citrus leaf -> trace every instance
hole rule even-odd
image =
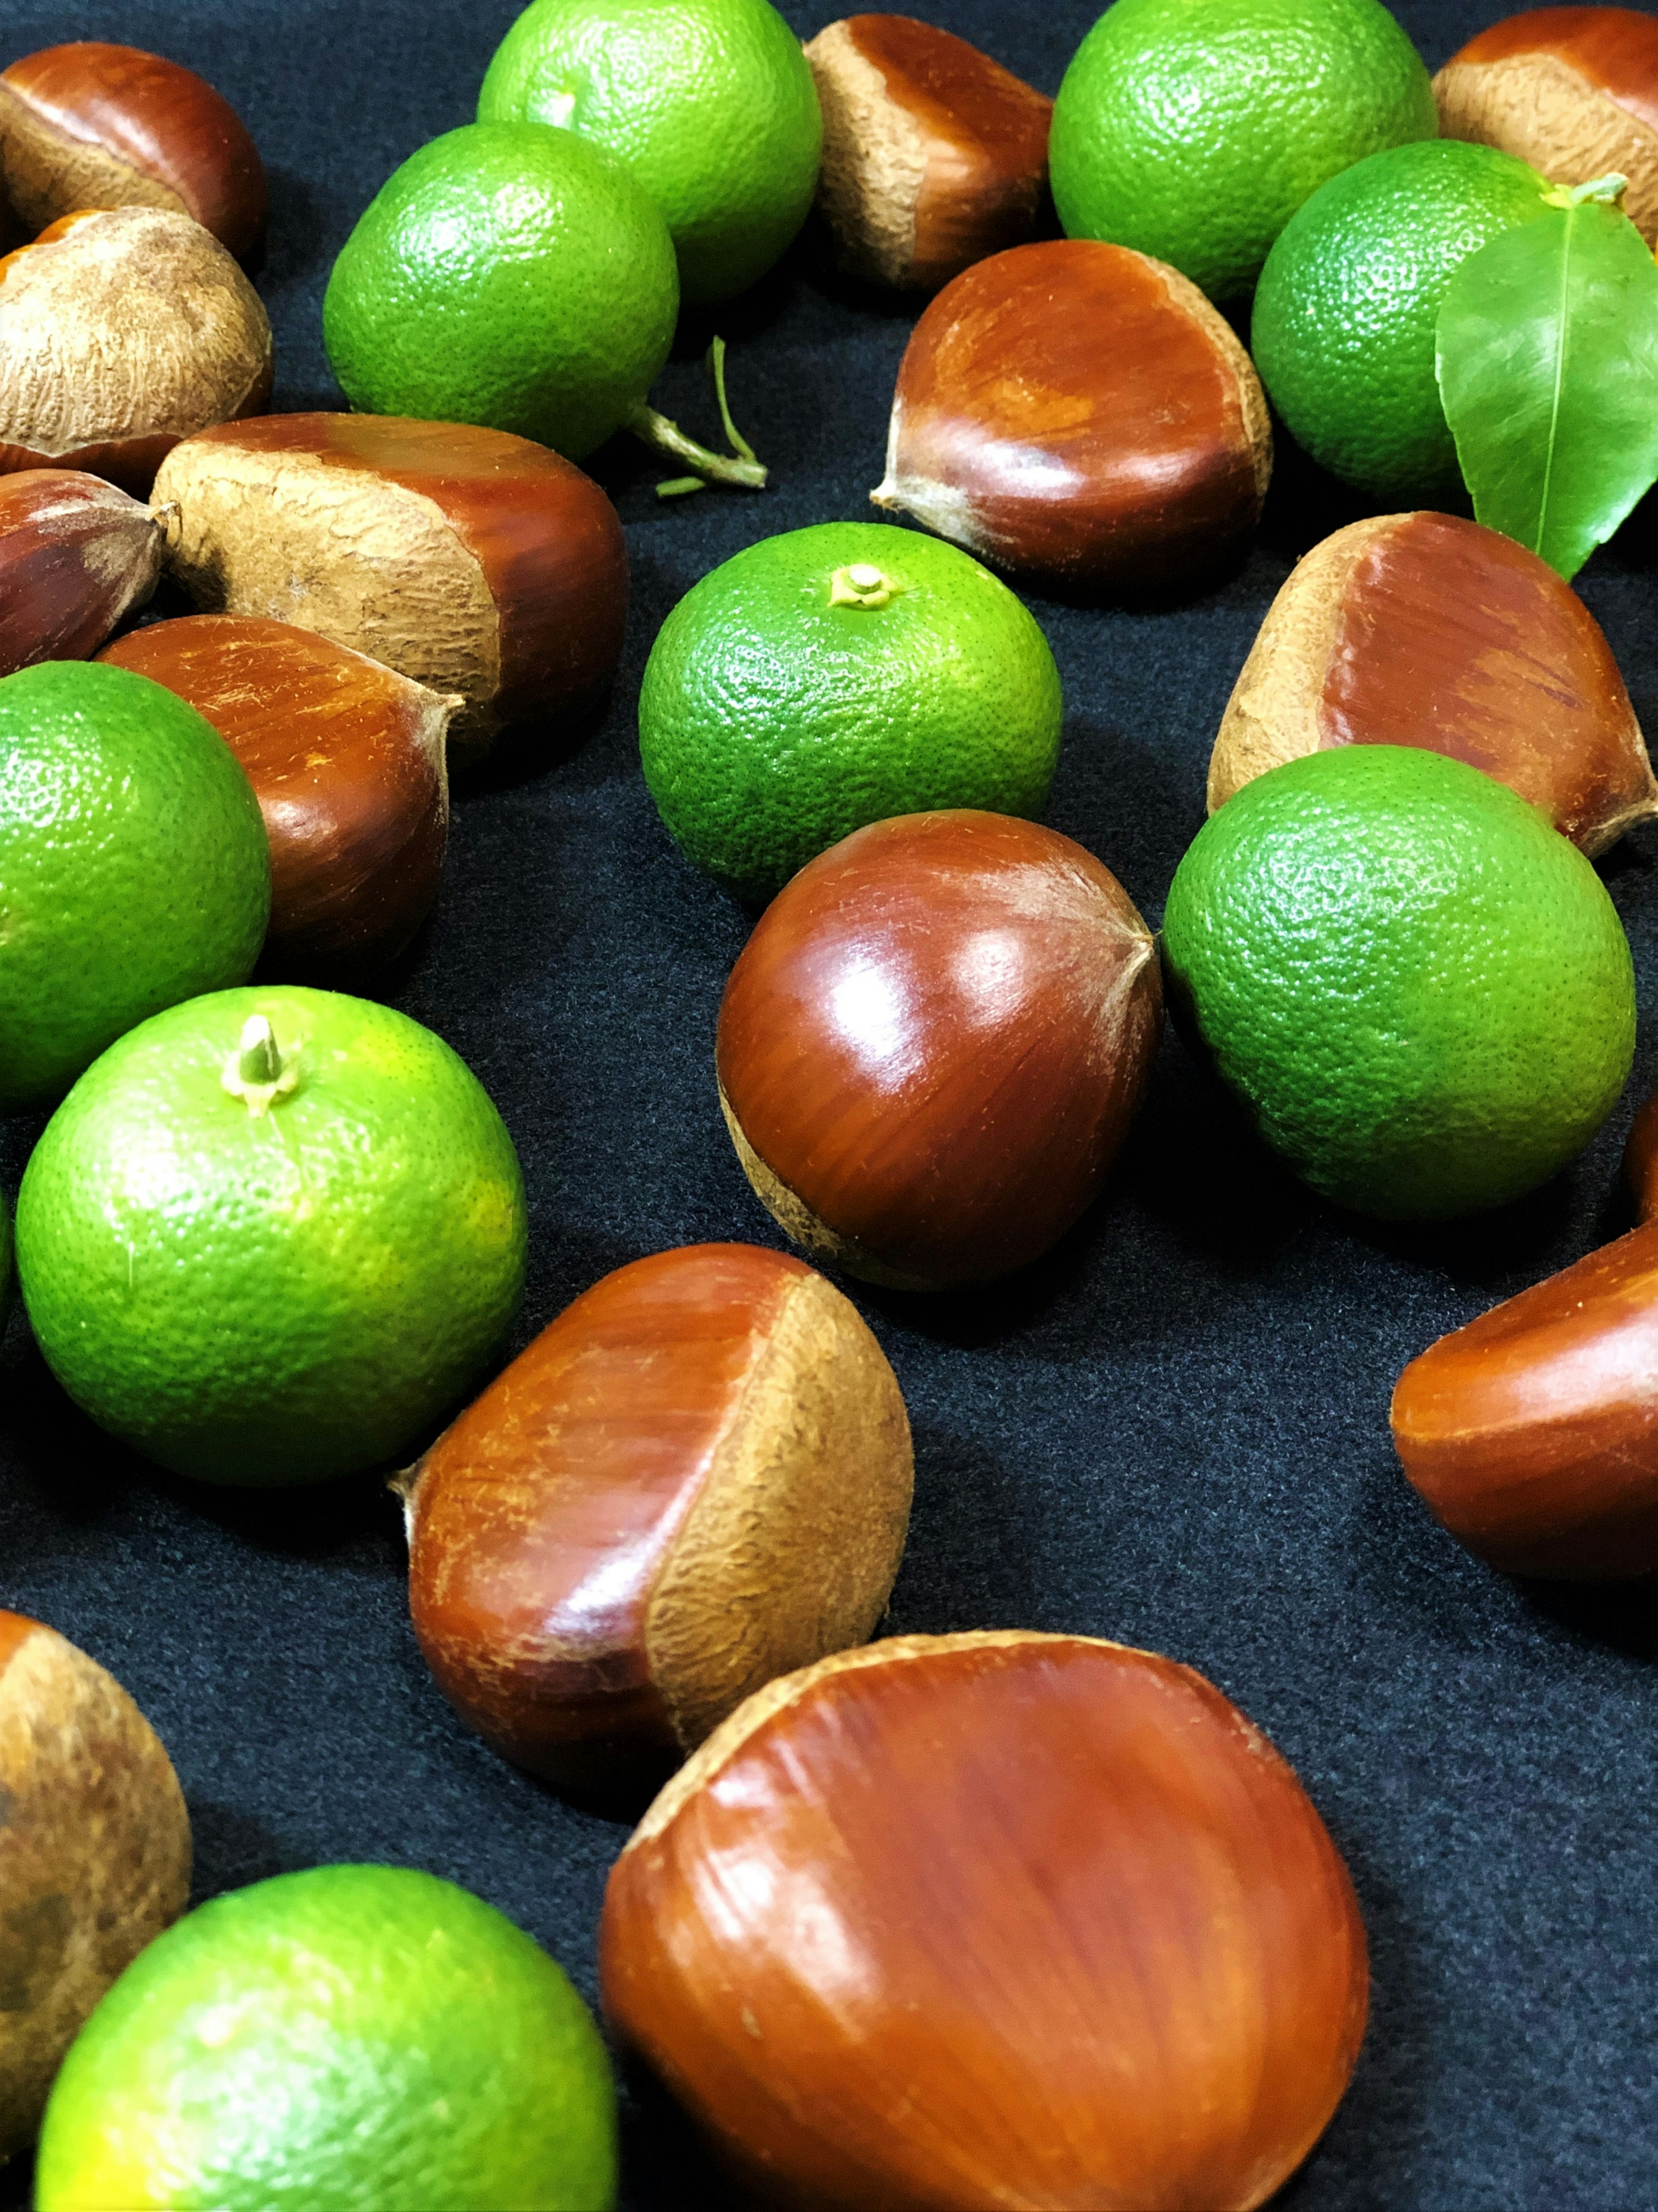
[[[1436,365],[1441,396],[1478,520],[1529,546],[1570,580],[1596,546],[1607,538],[1658,477],[1658,267],[1632,222],[1612,204],[1624,180],[1613,177],[1557,196],[1548,215],[1503,234],[1464,261],[1455,273],[1437,319]]]

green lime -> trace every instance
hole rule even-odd
[[[507,32],[485,76],[477,107],[480,123],[536,121],[563,127],[623,159],[664,213],[677,250],[683,296],[699,304],[723,301],[746,289],[769,268],[799,231],[814,198],[823,131],[814,82],[799,40],[768,0],[534,0]]]
[[[1461,497],[1463,482],[1439,397],[1436,373],[1436,320],[1452,276],[1460,263],[1506,230],[1545,214],[1545,181],[1517,159],[1488,146],[1445,139],[1379,153],[1326,184],[1287,225],[1268,258],[1254,301],[1252,352],[1268,393],[1293,436],[1322,465],[1376,499],[1395,504],[1430,505]]]
[[[1512,790],[1462,763],[1412,747],[1358,746],[1313,754],[1261,775],[1218,808],[1178,866],[1164,913],[1163,953],[1174,1006],[1273,1147],[1316,1189],[1342,1205],[1388,1218],[1433,1218],[1466,1214],[1505,1203],[1543,1182],[1582,1149],[1615,1103],[1632,1062],[1636,1011],[1630,950],[1612,902],[1588,860]]]
[[[356,410],[482,425],[526,436],[579,460],[616,430],[643,398],[667,356],[677,315],[678,289],[672,243],[656,204],[623,163],[573,135],[531,123],[481,123],[453,130],[426,144],[398,169],[364,212],[336,261],[324,301],[325,340],[332,369]]]
[[[162,1007],[244,979],[254,966],[265,933],[270,896],[270,850],[258,805],[245,771],[211,725],[170,690],[134,672],[88,662],[43,662],[0,680],[0,1112],[49,1106],[114,1039]]]
[[[164,1465],[199,1479],[252,1486],[303,1483],[388,1462],[418,1442],[476,1384],[501,1342],[521,1289],[526,1240],[523,1184],[512,1141],[484,1091],[449,1046],[400,1012],[352,997],[295,986],[220,992],[169,1009],[118,1041],[82,1079],[49,1123],[26,1168],[17,1207],[19,1284],[42,1352],[67,1391],[95,1421]]]
[[[638,714],[644,777],[669,830],[691,859],[747,897],[767,897],[808,860],[859,827],[894,815],[959,807],[1032,816],[1044,806],[1054,769],[1063,713],[1060,678],[1041,629],[1008,587],[955,546],[888,525],[825,523],[753,544],[706,576],[675,606],[658,636],[646,669]]]
[[[1244,294],[1254,284],[1267,252],[1291,215],[1327,179],[1377,150],[1436,137],[1439,127],[1429,74],[1405,33],[1380,0],[1116,0],[1084,40],[1064,76],[1051,123],[1050,177],[1056,208],[1066,234],[1124,245],[1169,262],[1217,300]]]
[[[222,1896],[190,1913],[144,1949],[99,2002],[69,2051],[47,2105],[36,2163],[36,2212],[610,2212],[616,2193],[615,2097],[605,2051],[586,2006],[556,1963],[496,1909],[430,1874],[375,1865],[334,1865],[279,1876]]]

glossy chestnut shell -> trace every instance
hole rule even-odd
[[[0,678],[41,660],[84,658],[94,653],[126,613],[147,601],[155,588],[161,562],[161,528],[149,508],[104,480],[83,471],[51,469],[0,475]]]

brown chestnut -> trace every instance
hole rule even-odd
[[[487,752],[505,724],[575,719],[595,701],[616,670],[625,627],[628,568],[621,524],[606,495],[577,467],[533,441],[492,429],[372,416],[312,413],[230,422],[179,445],[158,475],[154,498],[165,513],[168,566],[200,608],[296,623],[377,660],[435,691],[463,699],[451,729],[452,761]]]
[[[1658,1092],[1652,1094],[1637,1113],[1628,1135],[1622,1160],[1623,1175],[1640,1221],[1649,1221],[1658,1210]]]
[[[193,705],[218,731],[245,768],[260,803],[271,850],[272,903],[264,959],[281,974],[321,972],[336,983],[361,979],[402,952],[434,902],[441,875],[448,822],[446,731],[458,698],[440,696],[374,661],[295,626],[240,616],[198,616],[153,624],[124,637],[97,657],[157,681]]]
[[[918,321],[901,364],[890,422],[885,479],[870,496],[877,505],[901,510],[986,561],[1034,580],[1084,592],[1132,591],[1181,582],[1222,561],[1255,526],[1271,474],[1272,442],[1266,403],[1251,361],[1227,322],[1193,283],[1171,267],[1125,247],[1085,239],[1025,244],[969,267],[939,294]]]
[[[213,234],[234,255],[245,259],[258,243],[266,216],[267,184],[259,156],[244,125],[225,99],[191,70],[141,49],[96,41],[78,41],[27,54],[0,73],[0,186],[15,214],[32,233],[75,209],[145,205],[187,215]]]
[[[0,473],[55,465],[88,470],[140,495],[146,491],[164,455],[191,433],[261,409],[269,398],[273,372],[271,335],[262,303],[232,256],[203,227],[182,214],[131,205],[107,210],[82,210],[50,226],[34,242],[0,261]]]
[[[665,1252],[619,1268],[574,1301],[442,1436],[404,1481],[410,1551],[410,1601],[417,1638],[440,1688],[493,1747],[545,1778],[588,1788],[653,1784],[749,1694],[775,1676],[869,1636],[884,1608],[903,1547],[913,1480],[909,1432],[899,1386],[872,1335],[846,1297],[796,1259],[744,1244],[713,1244]]]
[[[53,469],[0,476],[0,678],[40,660],[82,659],[93,653],[125,614],[147,601],[155,588],[161,557],[161,530],[150,509],[104,480],[86,472]]]
[[[761,1691],[726,1723],[659,1796],[611,1870],[599,1935],[603,2003],[623,2042],[660,2074],[726,2159],[765,2201],[833,2212],[946,2212],[995,2205],[1011,2212],[1215,2212],[1261,2205],[1306,2155],[1344,2094],[1363,2038],[1369,1990],[1364,1933],[1347,1871],[1294,1772],[1259,1732],[1204,1678],[1166,1658],[1084,1638],[1017,1632],[901,1638],[830,1658]]]
[[[134,1702],[106,1671],[51,1628],[13,1613],[0,1613],[0,2160],[17,2153],[33,2138],[52,2079],[69,2045],[99,1999],[141,1950],[179,1915],[188,1898],[191,1850],[186,1807],[166,1752]]]
[[[892,1287],[930,1290],[987,1280],[1034,1261],[1075,1221],[1098,1193],[1145,1085],[1162,1025],[1161,982],[1151,933],[1113,875],[1072,841],[1033,823],[986,812],[950,811],[889,819],[856,832],[800,870],[767,909],[730,975],[719,1018],[717,1057],[722,1107],[741,1161],[757,1194],[789,1235],[813,1255]]]
[[[1442,137],[1498,146],[1559,183],[1576,184],[1616,172],[1628,178],[1625,207],[1650,244],[1658,243],[1658,20],[1643,9],[1605,5],[1533,8],[1482,30],[1442,69],[1433,81]]]
[[[1568,1579],[1621,1579],[1658,1573],[1658,1224],[1644,1224],[1437,1341],[1405,1368],[1393,1395],[1393,1440],[1406,1474],[1450,1534],[1490,1564],[1513,1574]]]
[[[806,45],[825,125],[817,199],[835,243],[837,260],[851,273],[889,286],[936,289],[978,259],[1021,243],[1033,234],[1045,190],[1052,102],[962,38],[903,15],[865,14],[831,23]]]
[[[1210,763],[1207,803],[1212,812],[1256,775],[1309,753],[1352,744],[1411,744],[1460,759],[1511,786],[1592,856],[1601,852],[1634,823],[1658,813],[1658,788],[1627,691],[1603,632],[1576,592],[1541,559],[1506,536],[1454,516],[1420,512],[1365,519],[1339,530],[1302,559],[1274,600],[1229,702]]]

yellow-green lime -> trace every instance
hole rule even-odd
[[[270,896],[270,849],[258,801],[245,771],[212,726],[181,699],[149,678],[103,664],[48,661],[0,679],[0,1113],[52,1105],[110,1042],[151,1014],[179,1000],[244,980],[254,965],[265,933]]]
[[[1246,294],[1289,217],[1329,178],[1377,150],[1437,136],[1438,124],[1429,72],[1381,0],[1114,0],[1072,58],[1054,105],[1049,173],[1055,205],[1066,234],[1125,245],[1172,264],[1217,300]]]
[[[492,122],[452,130],[416,151],[389,179],[360,219],[336,261],[324,301],[325,338],[331,367],[353,407],[361,411],[483,425],[526,436],[579,460],[616,431],[641,402],[668,355],[678,309],[678,283],[672,243],[658,206],[629,168],[598,145],[532,122]]]
[[[691,302],[719,302],[746,289],[769,268],[796,234],[811,205],[818,170],[823,128],[813,79],[797,37],[768,0],[534,0],[508,31],[486,72],[477,107],[480,122],[536,121],[564,128],[623,158],[662,210],[677,252],[682,294]]]
[[[1630,1072],[1636,1009],[1630,950],[1612,902],[1588,860],[1515,792],[1462,763],[1412,747],[1359,746],[1315,753],[1259,776],[1218,808],[1176,869],[1164,916],[1163,945],[1173,1006],[1271,1144],[1315,1188],[1343,1206],[1388,1218],[1453,1217],[1501,1205],[1542,1183],[1581,1150],[1610,1111]]]
[[[671,611],[648,658],[638,713],[645,779],[669,830],[690,858],[745,897],[765,898],[815,855],[865,823],[896,815],[959,806],[1034,816],[1044,806],[1054,769],[1062,720],[1061,683],[1037,623],[1005,585],[953,545],[886,524],[832,522],[777,535],[746,548],[702,579]]]
[[[305,1483],[392,1462],[415,1447],[478,1381],[500,1346],[522,1288],[526,1230],[521,1176],[511,1139],[478,1081],[448,1045],[399,1012],[343,994],[297,988],[246,988],[189,1000],[135,1029],[93,1065],[52,1119],[27,1164],[17,1205],[16,1254],[21,1290],[43,1355],[71,1397],[100,1425],[165,1466],[198,1479],[252,1486]]]
[[[36,2163],[36,2212],[610,2212],[616,2190],[614,2093],[604,2050],[584,2002],[553,1960],[500,1912],[463,1889],[425,1873],[374,1865],[334,1865],[276,1877],[222,1896],[190,1913],[147,1948],[107,1991],[70,2047],[47,2105]]]
[[[1462,261],[1507,230],[1546,214],[1544,179],[1513,156],[1485,146],[1445,139],[1379,153],[1325,185],[1289,222],[1268,257],[1254,301],[1251,344],[1268,394],[1294,437],[1321,465],[1380,501],[1428,506],[1461,499],[1463,488],[1454,442],[1439,398],[1436,371],[1436,320],[1454,272]]]

